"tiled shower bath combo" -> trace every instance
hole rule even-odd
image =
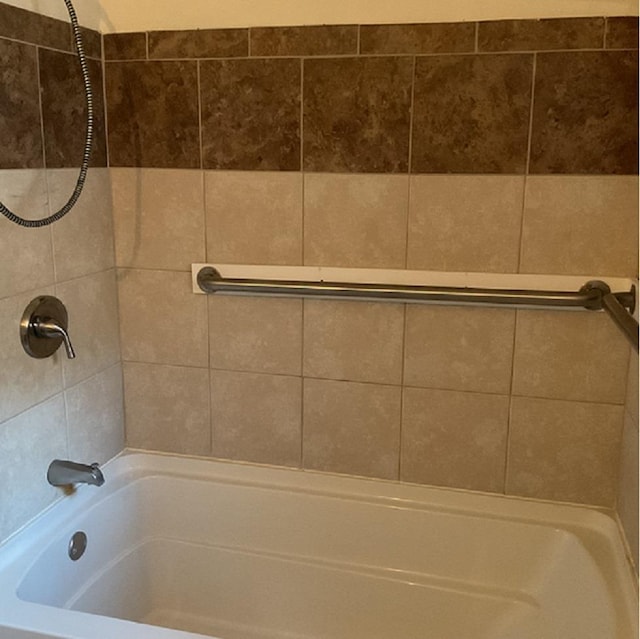
[[[638,571],[638,357],[602,313],[206,295],[192,293],[192,263],[362,268],[468,273],[638,278],[638,20],[635,16],[417,24],[262,27],[102,34],[83,28],[94,93],[95,137],[86,189],[74,211],[49,229],[25,230],[0,221],[0,486],[0,540],[7,539],[61,495],[40,476],[17,471],[61,458],[104,464],[125,448],[236,461],[251,483],[268,482],[279,513],[295,514],[300,494],[313,493],[328,521],[339,521],[341,494],[375,528],[392,516],[376,511],[375,485],[386,504],[407,501],[407,546],[419,553],[423,511],[469,513],[468,491],[588,506],[612,514],[626,538],[627,553]],[[62,22],[0,3],[0,199],[38,218],[63,202],[76,179],[83,143],[84,96],[69,26]],[[16,324],[29,299],[53,293],[67,304],[77,359],[29,360],[21,349]],[[127,454],[104,467],[107,493],[110,466],[118,488],[131,473],[170,473],[196,482],[198,472],[223,486],[211,499],[224,514],[228,498],[258,511],[235,465],[180,465],[183,460],[144,454],[127,463]],[[164,480],[121,489],[127,514],[148,499],[146,515],[168,538],[186,533],[166,514],[183,497]],[[488,536],[507,541],[530,515],[482,496],[497,523]],[[177,557],[190,565],[199,563],[183,546],[149,545],[139,525],[132,562]],[[200,625],[163,617],[131,608],[129,618],[225,637],[272,636]],[[545,526],[584,525],[553,505],[536,504]],[[90,587],[68,607],[111,617]],[[264,580],[273,575],[266,559],[288,551],[267,541],[260,549]],[[536,533],[530,541],[542,554],[560,552],[561,543]],[[285,538],[308,557],[323,544],[310,533],[308,539]],[[26,580],[20,588],[26,602],[59,606],[61,602],[41,600]],[[457,533],[438,517],[423,524],[452,539]],[[403,558],[385,555],[384,569],[412,570]],[[520,590],[504,570],[490,588]],[[415,485],[460,489],[451,502],[438,502],[440,491]],[[438,578],[474,581],[478,575],[443,570]],[[137,637],[126,625],[102,628],[118,637]],[[344,558],[320,550],[315,568]],[[438,637],[466,636],[463,626],[440,629]],[[507,638],[488,623],[477,637]],[[251,466],[261,464],[305,470],[289,480],[286,470]],[[544,594],[551,600],[566,589],[559,580]],[[231,544],[238,532],[221,532],[215,543]],[[611,639],[631,638],[621,626]],[[373,541],[366,564],[381,550]],[[201,526],[216,527],[203,511]],[[304,625],[290,629],[306,637]]]

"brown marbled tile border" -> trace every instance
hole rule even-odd
[[[638,174],[638,52],[618,50],[613,51],[538,53],[531,144],[530,174]]]
[[[248,57],[297,57],[369,55],[424,55],[448,53],[461,54],[477,52],[501,53],[559,50],[605,49],[605,30],[607,48],[638,49],[638,17],[608,17],[532,19],[442,23],[252,27],[244,29],[222,29],[138,32],[105,35],[105,60],[147,59],[146,39],[149,38],[149,59]]]
[[[37,48],[31,45],[0,39],[0,83],[3,88],[0,103],[0,140],[2,140],[2,153],[0,153],[0,169],[27,168],[39,168],[43,166],[43,148],[41,130],[41,116],[39,104],[39,86],[37,80]]]
[[[105,58],[112,126],[113,165],[246,170],[296,170],[363,173],[522,173],[634,174],[637,170],[637,63],[638,18],[630,16],[422,24],[330,25],[140,32],[104,35],[83,27],[86,53],[93,59]],[[0,3],[0,43],[7,38],[41,51],[42,75],[31,80],[4,67],[10,99],[5,106],[12,136],[3,166],[74,166],[80,158],[81,83],[74,76],[73,37],[68,23]],[[107,158],[100,63],[91,65],[98,102],[93,165],[104,165]],[[546,55],[578,56],[553,59],[572,68],[571,77],[549,65]],[[538,55],[533,96],[530,58]],[[207,75],[212,62],[220,63],[226,72]],[[553,88],[554,82],[572,95],[569,103]],[[41,105],[33,98],[42,90]],[[63,59],[45,53],[59,51]]]
[[[143,32],[137,32],[133,33],[126,33],[106,34],[104,37],[104,54],[105,60],[143,60],[147,58],[147,34]]]
[[[200,153],[198,101],[197,61],[182,61],[111,62],[105,66],[106,99],[109,125],[108,143],[111,166],[135,167],[140,166],[163,168],[201,168]]]
[[[409,54],[454,53],[473,52],[475,47],[476,23],[435,23],[431,24],[366,25],[360,26],[360,54]]]
[[[415,79],[412,162],[412,173],[501,173],[524,174],[526,166],[533,66],[533,54],[503,55],[502,54],[457,56],[449,55],[424,57],[417,60]]]
[[[309,59],[304,64],[303,130],[304,150],[304,169],[310,171],[380,173],[406,173],[408,169],[413,61],[410,57],[357,57],[343,58]]]
[[[300,136],[301,64],[298,59],[276,59],[209,60],[200,62],[200,89],[203,166],[210,169],[299,171],[301,166],[300,157]]]
[[[354,25],[320,25],[318,26],[283,27],[259,27],[250,29],[250,46],[251,56],[313,56],[354,55],[358,53],[358,27]]]
[[[71,51],[71,29],[69,23],[16,7],[0,2],[0,36],[65,51]]]
[[[102,51],[102,36],[99,32],[92,29],[81,27],[80,30],[83,42],[84,49],[87,56],[101,60],[103,56]],[[71,32],[71,39],[72,41],[71,48],[75,53],[75,40],[73,36],[73,32]]]
[[[208,29],[204,30],[162,31],[154,31],[148,32],[148,53],[149,59],[216,58],[246,57],[248,53],[248,29]]]
[[[46,166],[50,168],[67,168],[79,166],[82,161],[86,132],[86,105],[82,79],[76,55],[40,48],[39,53],[41,100]],[[107,166],[102,73],[102,64],[97,60],[87,60],[92,86],[94,109],[94,134],[90,166]]]
[[[518,51],[570,50],[577,49],[597,49],[603,47],[605,22],[603,18],[570,18],[566,19],[517,20],[487,21],[478,23],[478,52]]]
[[[606,19],[606,49],[638,49],[639,41],[639,21],[638,17],[610,17]]]

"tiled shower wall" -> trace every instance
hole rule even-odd
[[[620,511],[631,539],[634,504],[631,494],[637,424],[631,398],[622,434],[629,349],[604,316],[591,314],[209,297],[191,294],[189,270],[192,261],[630,276],[637,274],[637,19],[611,18],[438,25],[357,26],[118,34],[104,37],[108,150],[112,188],[128,445],[133,446],[611,506],[621,485]],[[40,118],[25,126],[25,107],[13,113],[11,132],[43,130],[39,154],[27,137],[17,164],[56,179],[51,167],[77,166],[83,127],[68,125],[83,109],[68,44],[41,43],[34,35],[54,32],[0,6],[0,23],[15,30],[10,39],[38,61],[43,93]],[[98,273],[113,276],[108,217],[95,214],[112,206],[108,193],[86,202],[88,215],[68,221],[74,250],[87,250],[88,271],[70,277],[73,286]],[[96,349],[111,341],[95,334],[96,323],[112,327],[116,302],[94,284],[80,295],[84,307],[72,314]],[[32,444],[20,423],[2,456],[20,459],[41,446]],[[29,268],[9,270],[8,283],[39,271],[25,235],[18,240]],[[65,397],[60,358],[52,363],[63,386],[37,393],[16,415],[47,398]],[[104,417],[121,404],[115,399],[87,412],[115,425],[120,418]],[[48,234],[57,279],[56,232]],[[26,366],[15,352],[5,369]],[[104,165],[108,152],[99,145],[94,160]],[[118,371],[116,356],[100,370]],[[21,521],[14,498],[8,510]],[[2,73],[13,74],[19,65],[5,65]],[[43,443],[42,464],[51,457]],[[109,393],[92,390],[92,400]]]
[[[101,39],[98,33],[84,32],[95,95],[97,123],[93,161],[82,197],[68,217],[45,229],[24,229],[0,217],[0,541],[9,535],[63,494],[46,483],[47,466],[55,457],[102,463],[122,449],[124,440],[122,388],[110,181],[106,160],[101,73]],[[77,176],[79,166],[84,138],[83,96],[68,25],[0,3],[0,199],[19,214],[30,219],[45,217],[62,206],[71,195]],[[58,296],[68,308],[70,336],[77,353],[76,360],[67,360],[61,348],[51,359],[36,360],[27,356],[21,347],[18,329],[23,310],[32,298],[44,294]]]
[[[112,173],[128,445],[132,446],[520,495],[614,506],[617,493],[629,348],[608,319],[600,314],[205,296],[191,294],[189,270],[192,262],[335,266],[462,271],[636,276],[637,270],[637,19],[613,18],[447,24],[238,29],[105,35],[109,154]]]

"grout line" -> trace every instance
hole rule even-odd
[[[400,418],[398,444],[398,480],[402,482],[403,458],[402,452],[403,436],[403,426],[405,403],[405,376],[406,354],[407,337],[408,315],[408,305],[404,303],[403,316],[402,353],[401,364],[400,395]]]
[[[605,16],[604,18],[603,33],[603,41],[602,46],[603,50],[607,50],[607,35],[609,24],[609,18]]]
[[[208,299],[206,300],[207,330],[207,360],[208,364],[207,369],[208,391],[209,430],[209,451],[212,456],[214,453],[214,438],[213,433],[214,429],[213,400],[212,374],[211,357],[211,330],[210,326],[211,316],[211,305]]]
[[[50,51],[60,53],[71,55],[77,57],[72,51],[61,49],[51,46],[44,44],[36,43],[18,38],[7,36],[0,36],[0,41],[6,41],[33,47],[40,48]],[[86,55],[86,57],[91,59],[98,60],[101,58],[96,58],[92,56]]]
[[[200,170],[204,170],[203,136],[202,117],[201,79],[201,61],[196,59],[197,93],[198,123],[199,135],[199,166]]]
[[[42,157],[44,177],[44,183],[46,190],[46,215],[48,216],[54,213],[51,193],[50,170],[47,168],[45,134],[43,108],[41,76],[40,59],[40,47],[35,46],[36,70],[36,80],[37,84],[40,122],[40,129],[42,148]],[[55,246],[53,232],[53,225],[49,225],[48,230],[51,252],[53,276],[53,286],[55,292],[58,282]],[[64,375],[61,371],[63,386],[64,388]]]
[[[523,178],[520,217],[517,260],[516,267],[516,273],[521,273],[521,266],[524,253],[524,236],[525,214],[527,198],[527,189],[529,176],[524,174]]]
[[[101,69],[103,97],[103,114],[105,151],[106,159],[106,168],[110,168],[111,164],[109,141],[109,134],[108,111],[107,104],[108,106],[107,95],[106,72],[106,66],[104,56],[104,38],[102,44],[103,58],[101,62]]]
[[[532,75],[531,84],[530,107],[529,116],[527,148],[525,162],[525,175],[529,175],[530,165],[530,161],[532,142],[534,112],[535,94],[535,87],[537,71],[537,55],[535,52],[533,55]]]
[[[150,32],[146,31],[144,32],[145,38],[145,48],[146,60],[150,60],[149,49],[149,33]]]
[[[533,59],[531,87],[530,107],[528,129],[528,134],[525,163],[525,168],[522,198],[522,203],[520,221],[518,252],[516,271],[520,274],[524,251],[524,234],[526,201],[526,197],[530,168],[533,130],[535,92],[535,86],[537,71],[537,54],[534,54]]]
[[[484,56],[517,56],[525,54],[534,54],[541,53],[550,54],[573,53],[585,53],[602,52],[602,47],[592,47],[579,49],[533,49],[506,51],[470,51],[462,52],[452,51],[420,53],[397,53],[335,54],[304,56],[297,55],[239,56],[216,56],[166,57],[149,59],[149,61],[172,62],[181,62],[199,60],[210,60],[214,61],[227,60],[231,61],[238,60],[260,59],[267,60],[280,60],[305,59],[324,60],[364,58],[405,58],[409,57],[424,58]],[[106,59],[106,63],[127,63],[145,61],[145,58],[132,58],[128,59]],[[638,48],[628,47],[608,50],[619,52],[626,51],[637,52]],[[70,54],[67,50],[59,52]]]
[[[36,79],[38,90],[39,116],[40,116],[40,128],[42,147],[42,155],[43,167],[46,171],[47,165],[44,122],[43,107],[41,74],[40,59],[40,46],[35,46],[36,70]]]
[[[303,298],[302,302],[301,313],[301,360],[300,377],[301,381],[300,390],[300,459],[299,464],[300,468],[304,468],[304,389],[305,385],[304,368],[304,325],[306,301]]]
[[[300,61],[300,124],[299,128],[300,142],[300,171],[304,172],[304,62],[305,58],[301,58]]]
[[[409,124],[409,134],[408,157],[408,174],[412,174],[413,135],[414,123],[415,101],[416,73],[417,75],[417,59],[414,55],[412,66],[412,76],[410,100],[409,111],[410,111],[409,116],[410,117]]]
[[[361,30],[362,26],[361,25],[357,25],[356,38],[356,55],[360,56],[362,54],[361,45]]]
[[[408,269],[409,228],[411,205],[412,165],[413,161],[413,135],[414,123],[416,74],[417,61],[414,56],[412,68],[412,79],[410,100],[409,127],[408,160],[408,172],[406,220],[405,231],[405,245],[404,268]]]
[[[505,447],[504,469],[503,480],[503,494],[509,494],[507,489],[509,474],[509,466],[510,456],[509,452],[511,436],[511,427],[513,407],[513,396],[509,396],[509,402],[507,420],[507,429]]]
[[[67,395],[66,381],[66,377],[64,371],[64,367],[61,362],[62,377],[63,379],[63,388],[61,393],[64,406],[65,420],[65,437],[67,458],[71,458],[70,451],[71,453],[70,446],[69,419],[69,411]]]
[[[479,51],[479,22],[475,22],[475,30],[474,49],[474,53],[478,53]]]
[[[409,241],[410,227],[411,213],[412,191],[412,177],[410,173],[407,177],[407,203],[406,212],[405,235],[405,250],[404,269],[409,270],[409,259],[408,261],[409,253]]]
[[[251,48],[252,36],[251,38],[252,28],[250,27],[246,29],[247,33],[247,53],[248,57],[253,57],[252,54]]]
[[[208,228],[207,187],[207,173],[205,170],[201,170],[202,182],[202,200],[203,214],[204,252],[206,263],[211,263],[213,260],[213,255],[209,255],[208,236]]]
[[[300,175],[301,183],[301,224],[300,239],[301,245],[300,249],[301,263],[304,267],[305,263],[305,232],[306,204],[305,200],[306,196],[306,177],[303,171]]]

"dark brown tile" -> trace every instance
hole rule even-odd
[[[475,23],[436,23],[428,24],[374,25],[361,27],[360,40],[360,52],[364,54],[373,53],[392,53],[407,54],[473,52],[475,48]]]
[[[106,34],[104,37],[104,52],[105,60],[144,60],[147,56],[147,34],[140,32],[130,33]]]
[[[638,52],[615,51],[603,52],[546,53],[538,56],[535,87],[530,173],[621,174],[634,174],[638,172]]]
[[[638,49],[639,39],[639,21],[638,17],[609,17],[607,20],[606,49]]]
[[[304,169],[310,171],[391,173],[406,172],[408,168],[410,109],[413,63],[412,59],[404,57],[349,58],[306,60],[304,66]]]
[[[43,166],[43,159],[36,47],[0,39],[0,140],[2,140],[2,151],[0,155],[0,168],[35,168]]]
[[[108,137],[110,166],[130,166],[180,168],[200,168],[200,158],[198,113],[197,76],[197,63],[193,61],[111,62],[106,64],[106,85],[109,128]]]
[[[202,140],[204,168],[250,170],[300,170],[300,60],[249,59],[238,60],[204,61],[200,63],[200,77],[202,113]]]
[[[82,27],[80,28],[84,49],[86,56],[95,58],[102,59],[102,37],[100,33],[94,30]],[[75,39],[71,31],[72,45],[72,51],[76,52]]]
[[[71,52],[70,25],[66,22],[2,3],[0,3],[0,36],[1,36]]]
[[[533,55],[471,55],[467,56],[437,56],[417,59],[414,104],[412,171],[418,173],[521,173],[525,172],[533,64]]]
[[[333,26],[328,24],[318,26],[284,27],[274,27],[252,28],[250,32],[251,56],[303,56],[326,55],[357,55],[358,27],[350,25]]]
[[[76,56],[46,49],[39,49],[39,58],[41,93],[46,167],[51,168],[78,167],[81,163],[86,135],[86,101],[83,82]],[[92,88],[94,112],[94,132],[91,157],[91,166],[107,166],[105,135],[102,70],[100,61],[89,59],[88,64]]]
[[[604,18],[569,18],[567,19],[513,20],[506,20],[483,22],[479,22],[478,45],[478,51],[520,51],[566,49],[603,48]]]
[[[226,57],[248,56],[248,29],[212,29],[210,30],[156,31],[148,32],[149,44],[149,59],[155,59]]]

